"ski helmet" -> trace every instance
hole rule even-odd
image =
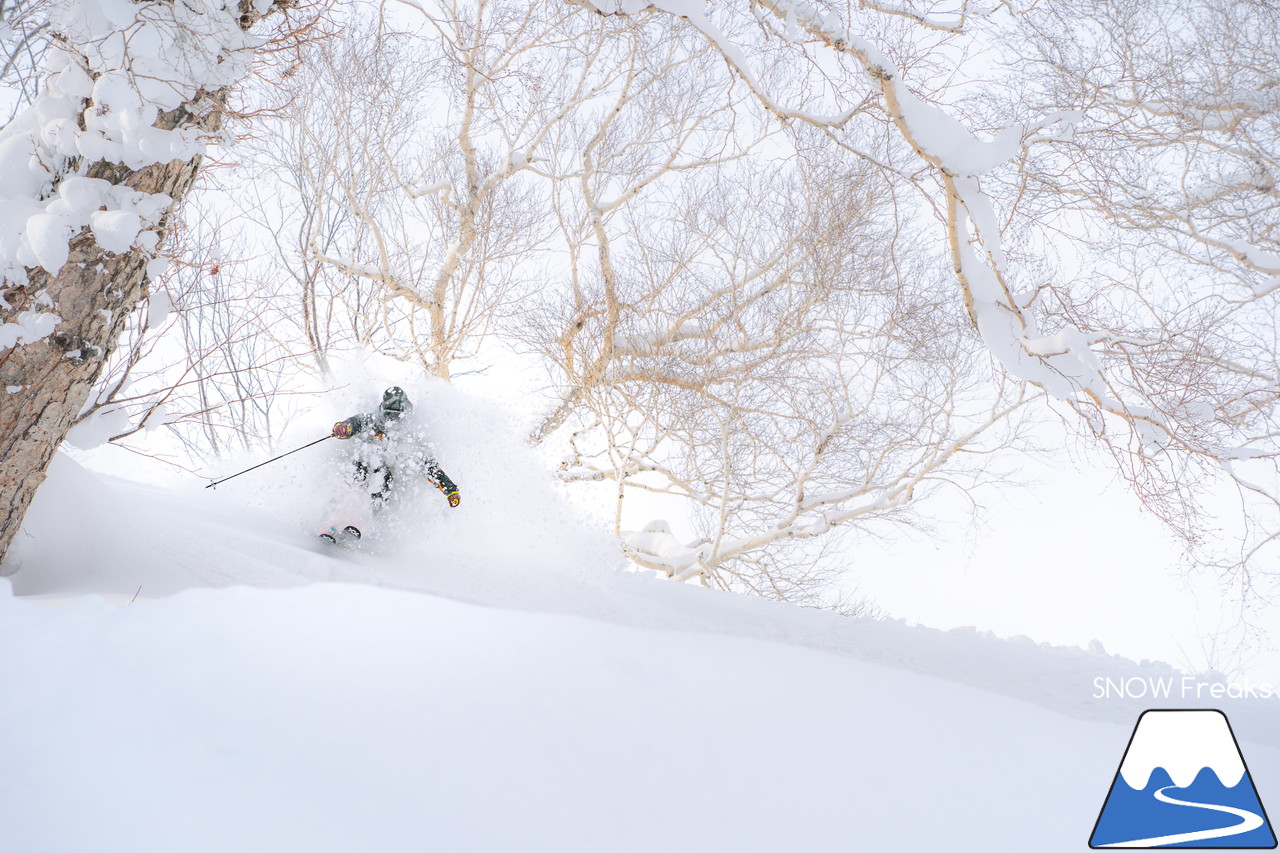
[[[383,417],[396,421],[412,410],[413,406],[404,391],[395,385],[385,390],[380,408]]]

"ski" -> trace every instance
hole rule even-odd
[[[331,526],[328,531],[319,534],[319,538],[323,541],[329,544],[342,545],[352,545],[360,539],[362,535],[360,529],[352,525],[348,525],[340,529],[335,526]]]

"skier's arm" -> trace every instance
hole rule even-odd
[[[339,422],[335,424],[332,431],[332,435],[341,439],[347,439],[357,434],[367,427],[370,420],[370,416],[365,414],[360,414]]]
[[[460,503],[460,496],[458,488],[443,470],[434,458],[428,457],[425,463],[425,472],[430,480],[445,494],[451,507],[457,507]]]

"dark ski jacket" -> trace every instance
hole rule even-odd
[[[391,420],[378,412],[357,414],[335,424],[333,434],[338,437],[355,439],[361,444],[355,453],[357,464],[372,470],[385,469],[396,472],[418,469],[449,498],[451,506],[458,506],[458,488],[426,449],[424,436],[414,430],[409,418]]]

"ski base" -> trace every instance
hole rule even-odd
[[[340,545],[353,545],[361,539],[362,534],[360,530],[352,524],[341,528],[334,526],[330,527],[328,531],[319,534],[319,538],[323,541],[329,544]]]

